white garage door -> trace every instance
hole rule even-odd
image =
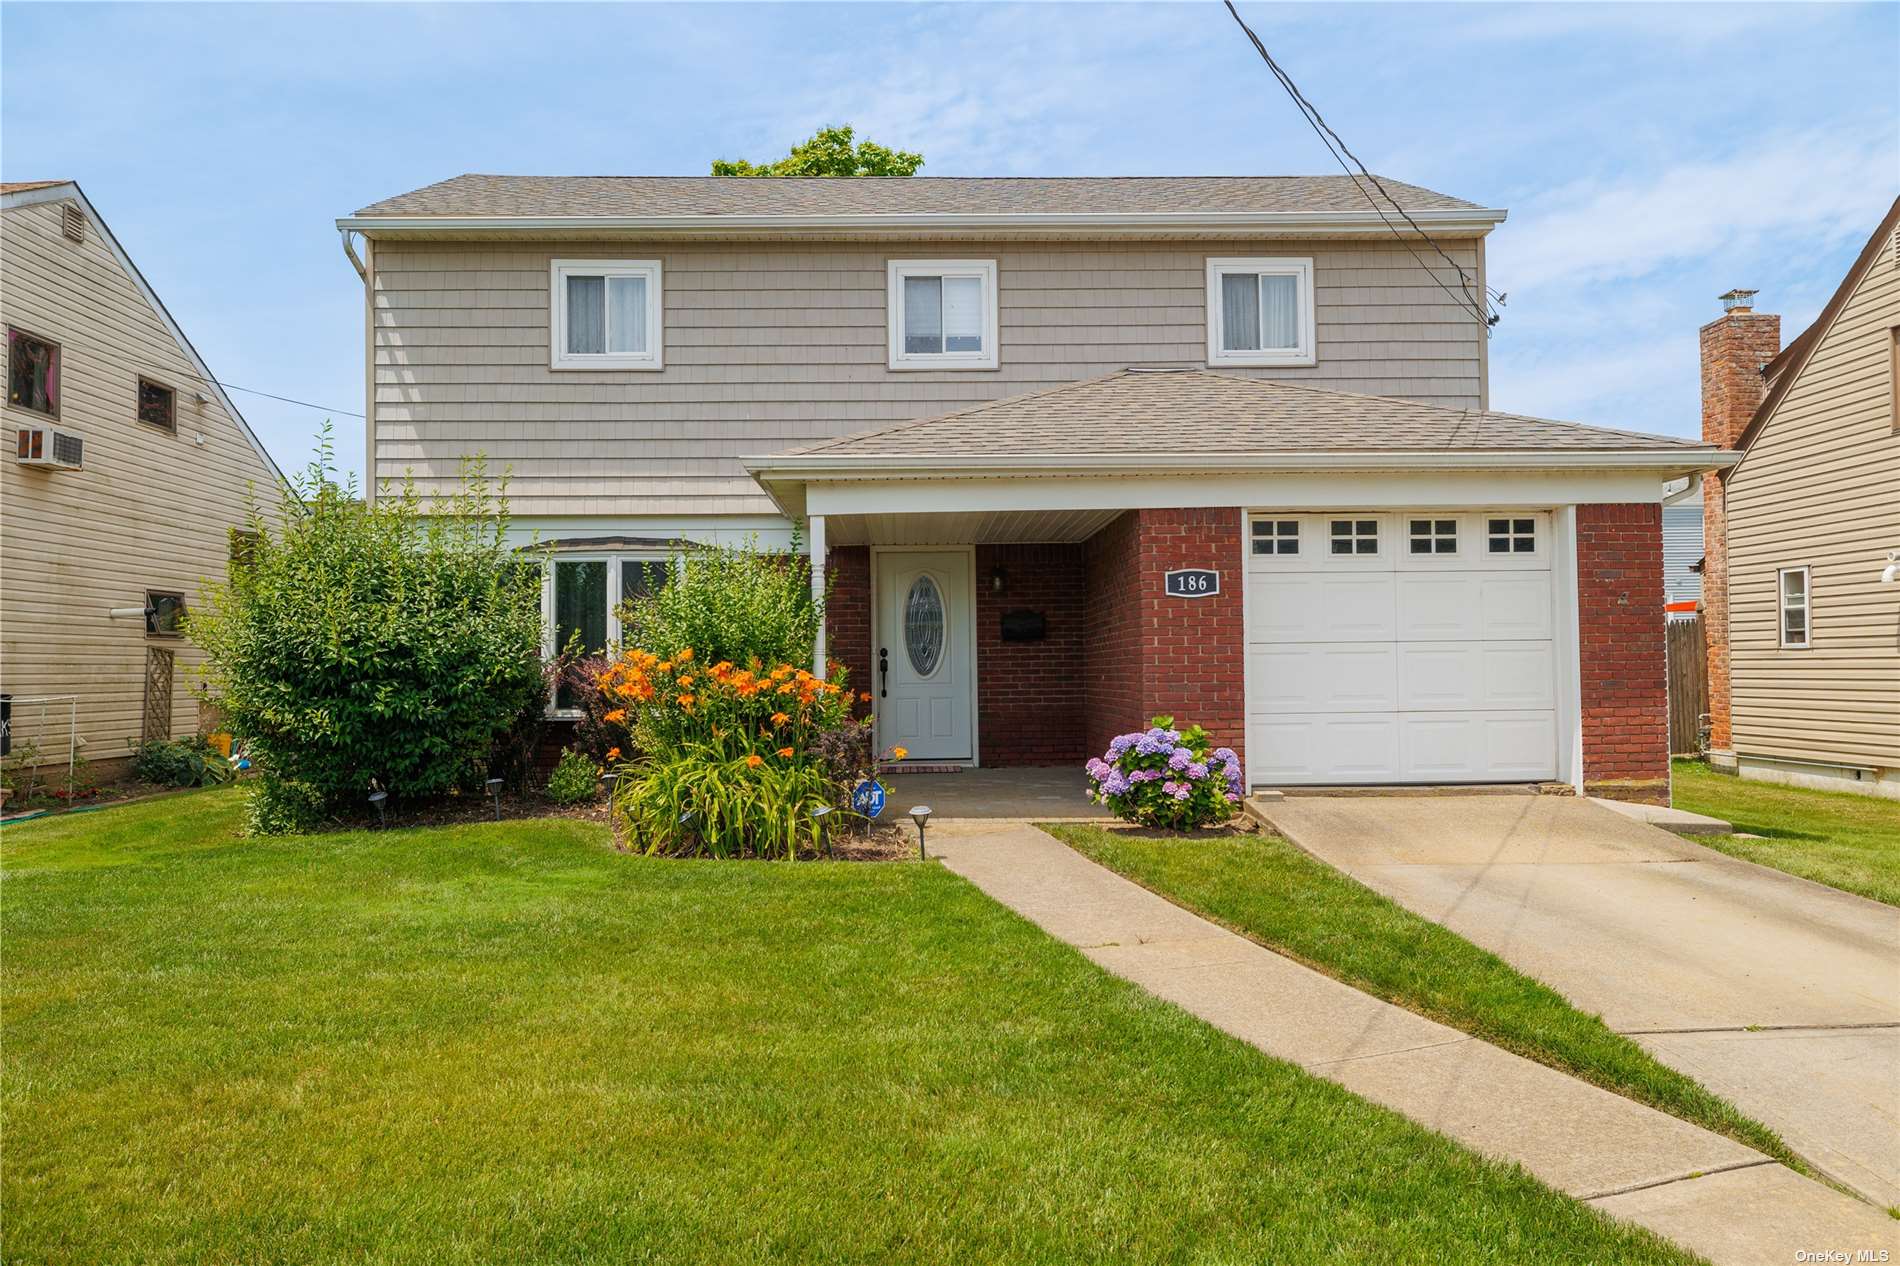
[[[1255,785],[1498,782],[1554,778],[1556,743],[1550,524],[1548,514],[1409,512],[1255,515],[1250,524],[1248,595],[1248,762]]]

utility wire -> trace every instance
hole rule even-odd
[[[1439,287],[1459,305],[1469,311],[1487,330],[1499,320],[1472,294],[1471,279],[1462,267],[1420,226],[1348,147],[1270,54],[1258,36],[1239,14],[1233,0],[1223,0],[1225,6],[1277,80],[1300,109],[1302,116],[1388,228]],[[1463,294],[1452,292],[1413,247],[1361,180],[1370,183],[1405,221],[1458,275]]]
[[[323,412],[337,414],[363,420],[364,414],[345,409],[336,408],[292,398],[196,375],[185,375],[199,381],[218,386],[226,390],[234,390],[264,397],[282,402]]]

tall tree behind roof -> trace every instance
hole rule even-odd
[[[855,144],[852,126],[822,127],[814,136],[795,146],[785,158],[757,165],[747,160],[714,160],[710,173],[716,176],[761,177],[905,177],[913,175],[925,162],[921,154],[891,149],[867,139]]]

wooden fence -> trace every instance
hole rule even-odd
[[[1706,652],[1702,618],[1699,613],[1692,617],[1668,620],[1666,630],[1670,751],[1675,754],[1697,754],[1701,751],[1703,722],[1709,708]]]

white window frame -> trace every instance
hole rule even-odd
[[[1456,514],[1406,512],[1403,516],[1406,528],[1407,556],[1420,559],[1456,557],[1460,551],[1460,520]],[[1415,548],[1417,543],[1425,543],[1429,547],[1422,551]],[[1441,550],[1437,547],[1443,542],[1450,542],[1450,548]],[[1416,530],[1422,522],[1427,530],[1421,533]],[[1447,524],[1448,530],[1439,530]]]
[[[964,370],[993,370],[999,367],[997,262],[992,260],[891,260],[887,264],[887,320],[888,368],[893,371]],[[903,346],[903,280],[912,277],[977,277],[983,286],[983,349],[977,352],[908,353]]]
[[[1310,366],[1316,364],[1315,302],[1313,288],[1313,262],[1311,258],[1278,257],[1214,258],[1207,259],[1206,288],[1207,362],[1209,366],[1247,367]],[[1296,347],[1235,351],[1223,348],[1221,280],[1227,274],[1252,275],[1283,275],[1296,277],[1299,337]]]
[[[557,551],[547,556],[542,580],[543,655],[550,658],[557,652],[556,607],[555,596],[556,564],[566,562],[605,562],[607,566],[607,590],[606,635],[607,653],[611,654],[620,646],[623,634],[618,614],[621,603],[623,565],[657,562],[673,563],[673,556],[663,551],[635,551],[618,552],[589,551],[583,552]],[[577,719],[585,715],[584,709],[562,708],[557,706],[558,683],[548,694],[544,715],[551,719]]]
[[[1302,554],[1302,522],[1299,518],[1258,516],[1250,519],[1250,556],[1257,557],[1293,558]],[[1292,527],[1292,532],[1280,532],[1281,527]],[[1291,549],[1281,549],[1282,544],[1291,544]],[[1262,550],[1262,544],[1269,547]]]
[[[550,266],[550,370],[658,371],[664,368],[662,323],[663,269],[660,260],[600,260],[552,259]],[[640,353],[572,353],[567,351],[567,319],[566,279],[571,276],[642,277],[646,282],[648,349]]]
[[[1383,518],[1377,513],[1358,513],[1354,514],[1327,515],[1326,549],[1325,556],[1332,559],[1380,557],[1383,553]],[[1352,545],[1351,551],[1335,551],[1333,544],[1346,541]],[[1359,543],[1371,541],[1372,550],[1358,549]],[[1370,533],[1361,532],[1358,528],[1369,523],[1372,529]],[[1336,529],[1341,524],[1347,525],[1348,531],[1341,535]]]
[[[1777,644],[1784,649],[1808,649],[1812,647],[1813,631],[1813,599],[1810,566],[1802,566],[1778,569],[1776,578]],[[1797,608],[1803,615],[1801,641],[1791,641],[1788,636],[1787,615]],[[1798,574],[1802,577],[1801,600],[1798,604],[1790,604],[1784,581],[1790,574]]]

